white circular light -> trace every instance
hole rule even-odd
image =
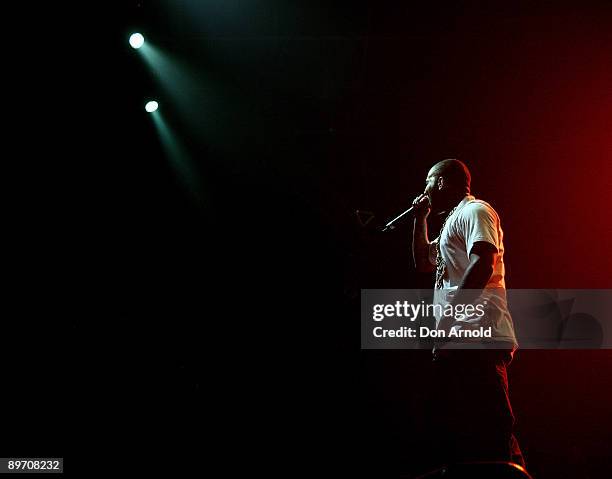
[[[159,105],[158,104],[156,101],[148,101],[145,106],[145,110],[150,113],[154,112],[157,110]]]
[[[144,43],[144,38],[142,34],[138,33],[135,33],[131,35],[129,39],[129,43],[134,49],[138,49],[142,47]]]

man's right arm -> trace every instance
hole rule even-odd
[[[414,200],[413,205],[415,213],[412,248],[414,261],[417,271],[422,272],[432,272],[435,268],[430,259],[430,249],[432,245],[429,241],[428,237],[427,218],[430,211],[428,198],[424,195],[421,195]]]

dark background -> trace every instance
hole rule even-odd
[[[609,194],[612,175],[610,114],[612,107],[612,6],[607,2],[456,2],[417,6],[403,2],[141,1],[109,3],[17,6],[6,14],[18,33],[7,35],[7,118],[11,119],[5,155],[7,222],[7,313],[2,366],[6,376],[4,455],[64,455],[76,470],[94,464],[100,454],[157,459],[141,467],[173,473],[207,467],[210,453],[230,472],[237,469],[392,477],[422,472],[435,463],[435,437],[421,420],[430,362],[429,351],[359,351],[359,289],[429,287],[432,278],[414,273],[410,260],[410,227],[383,237],[360,225],[355,210],[373,211],[375,226],[405,208],[422,189],[428,167],[446,157],[462,158],[472,170],[474,192],[497,208],[504,226],[509,288],[609,288]],[[524,351],[519,351],[509,373],[519,439],[534,477],[604,477],[609,471],[612,354],[607,351]],[[191,162],[204,194],[198,203],[181,181],[143,104],[153,96]],[[157,83],[140,54],[126,43],[131,31],[139,31],[181,66],[174,92]],[[177,92],[189,98],[187,114],[174,99]]]

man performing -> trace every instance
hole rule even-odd
[[[489,204],[470,195],[471,174],[464,163],[453,158],[436,163],[427,174],[425,192],[414,200],[413,256],[418,272],[436,272],[434,299],[435,304],[458,306],[480,304],[480,315],[436,316],[436,328],[447,331],[463,331],[491,327],[491,338],[460,343],[448,341],[436,344],[434,351],[434,383],[430,405],[437,460],[442,464],[476,461],[509,461],[525,466],[522,454],[513,433],[514,418],[508,394],[507,368],[517,347],[512,320],[507,307],[504,274],[504,256],[503,235],[498,214]],[[431,210],[445,213],[446,218],[436,239],[430,242],[428,237],[427,218]]]

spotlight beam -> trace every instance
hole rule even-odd
[[[192,166],[192,161],[186,150],[178,139],[176,135],[164,119],[159,111],[153,111],[151,115],[161,141],[162,146],[171,164],[177,175],[184,185],[192,195],[195,200],[200,206],[204,206],[202,195],[202,188],[198,177]]]

